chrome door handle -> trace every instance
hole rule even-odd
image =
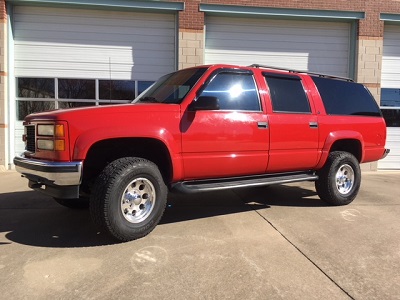
[[[311,128],[318,128],[318,122],[309,122],[310,129]]]
[[[258,128],[263,129],[268,129],[268,122],[258,122]]]

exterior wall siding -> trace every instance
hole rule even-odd
[[[0,0],[0,171],[7,169],[9,164],[8,159],[8,119],[7,115],[8,109],[7,84],[7,20],[6,5],[4,0]]]

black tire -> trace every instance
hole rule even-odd
[[[93,220],[99,227],[107,232],[116,239],[123,242],[137,239],[145,236],[151,232],[159,222],[164,212],[167,201],[167,188],[158,167],[153,163],[145,159],[130,157],[126,157],[114,161],[105,168],[96,180],[93,187],[90,202],[90,212]]]
[[[89,198],[85,197],[78,198],[72,199],[67,199],[55,198],[56,197],[52,198],[59,204],[65,207],[72,209],[85,209],[89,208]]]
[[[342,205],[346,205],[352,202],[358,194],[361,182],[361,172],[358,160],[350,153],[342,151],[335,151],[330,153],[330,154],[325,165],[317,174],[319,178],[315,183],[316,190],[320,198],[329,204],[338,206]]]

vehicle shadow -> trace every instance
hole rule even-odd
[[[0,240],[0,248],[11,243],[16,243],[40,247],[57,248],[92,247],[118,243],[107,235],[100,232],[92,222],[88,210],[72,210],[59,205],[51,198],[34,191],[19,192],[0,194],[0,234],[5,233],[5,240]],[[196,219],[208,218],[223,215],[233,214],[256,210],[267,209],[273,206],[288,206],[313,207],[326,206],[315,194],[313,190],[292,186],[277,186],[266,188],[246,188],[242,189],[200,193],[191,195],[170,194],[168,198],[168,204],[160,224],[176,223]]]

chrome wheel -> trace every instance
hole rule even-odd
[[[151,181],[145,178],[136,178],[128,184],[123,193],[121,200],[121,211],[124,217],[128,222],[133,223],[139,223],[147,219],[153,210],[155,204],[156,198],[156,194],[155,189]]]
[[[340,166],[336,174],[336,187],[338,191],[340,194],[344,195],[348,193],[352,190],[354,183],[355,177],[353,168],[348,164],[345,164]]]

